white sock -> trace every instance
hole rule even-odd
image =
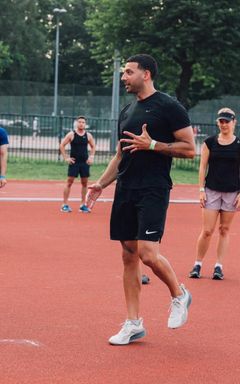
[[[216,262],[215,267],[220,267],[222,270],[222,264],[218,263],[217,264]]]
[[[199,265],[201,268],[202,266],[202,261],[195,261],[194,266]]]

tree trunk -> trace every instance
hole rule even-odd
[[[189,109],[191,105],[190,106],[190,101],[188,97],[190,81],[193,74],[193,72],[192,67],[193,63],[187,62],[182,62],[184,63],[180,63],[180,65],[182,69],[180,76],[179,84],[178,85],[176,89],[176,95],[178,100],[183,104],[186,109]]]

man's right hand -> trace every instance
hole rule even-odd
[[[74,164],[75,162],[75,158],[74,158],[68,157],[70,158],[66,158],[65,161],[69,164]]]
[[[96,183],[88,187],[88,190],[86,198],[86,204],[89,209],[92,209],[96,201],[101,194],[103,189],[101,185],[98,183]]]

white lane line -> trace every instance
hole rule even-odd
[[[24,201],[29,202],[39,202],[50,201],[48,202],[55,201],[62,201],[62,198],[39,197],[38,197],[0,197],[0,201],[13,201],[20,202]],[[199,200],[191,199],[170,199],[170,203],[180,203],[195,204],[199,204]],[[113,202],[113,198],[101,198],[97,200],[99,201],[97,202]],[[79,198],[70,198],[69,201],[80,201]]]
[[[0,196],[0,201],[61,201],[64,199],[60,198],[40,197],[5,197],[1,198]],[[98,199],[98,201],[105,202],[111,202],[114,200],[111,198],[100,198],[102,199]],[[69,201],[80,201],[80,199],[78,198],[70,198]]]
[[[43,345],[40,342],[26,339],[0,339],[0,344],[12,344],[23,345],[27,345],[35,347],[39,347]]]

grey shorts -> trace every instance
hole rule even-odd
[[[205,189],[206,194],[206,198],[205,207],[207,209],[221,211],[219,210],[225,211],[234,212],[237,210],[235,205],[234,204],[236,200],[237,194],[238,196],[238,191],[234,192],[221,192],[212,190],[208,188]]]

